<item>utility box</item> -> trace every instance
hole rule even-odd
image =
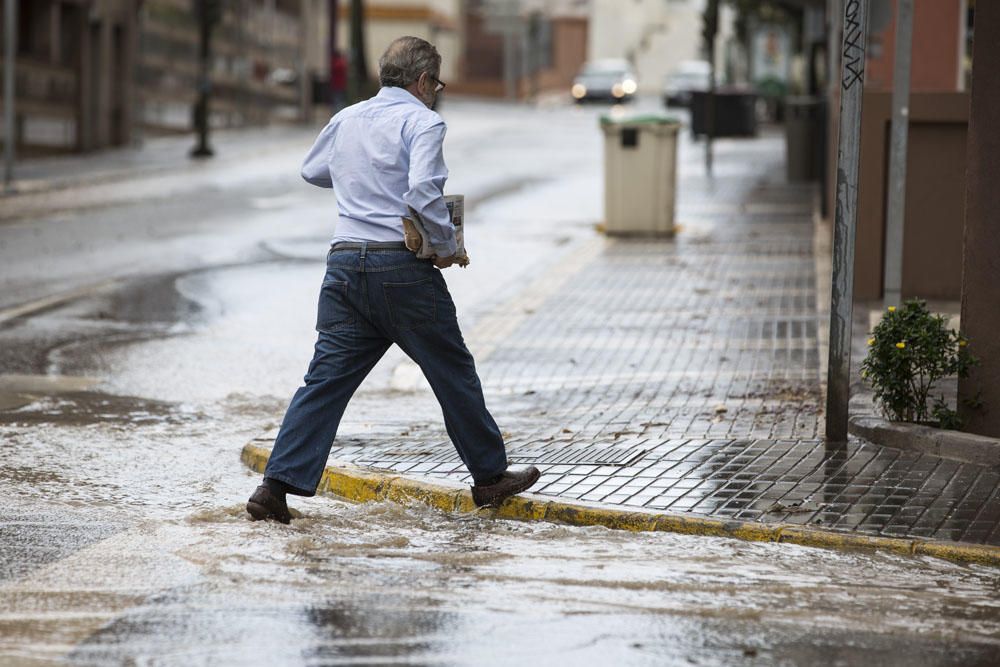
[[[785,99],[786,174],[788,182],[805,182],[818,180],[820,173],[820,161],[822,157],[820,148],[822,139],[821,112],[820,99],[813,97],[790,97]]]
[[[693,91],[691,99],[691,131],[695,137],[706,136],[709,132],[709,105],[712,105],[712,133],[713,138],[734,137],[752,137],[757,135],[756,107],[757,95],[751,90],[739,87],[718,87],[713,95],[706,91]]]
[[[658,115],[647,115],[616,119],[605,116],[601,118],[605,149],[605,231],[610,235],[657,236],[672,236],[675,230],[674,221],[675,213],[677,138],[680,124],[672,118]]]

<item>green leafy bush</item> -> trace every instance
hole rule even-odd
[[[960,332],[947,328],[947,320],[944,316],[931,314],[922,300],[908,300],[900,308],[890,307],[868,338],[869,351],[862,365],[862,376],[871,384],[877,401],[886,416],[891,420],[915,422],[930,421],[932,417],[944,428],[954,428],[960,425],[957,413],[948,406],[942,394],[932,406],[928,406],[928,400],[937,380],[951,376],[966,377],[969,370],[977,361],[969,352],[967,340]]]

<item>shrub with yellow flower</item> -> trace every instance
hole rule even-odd
[[[947,405],[942,394],[933,406],[929,406],[929,398],[941,379],[952,376],[965,377],[970,369],[977,361],[969,352],[967,339],[958,332],[947,327],[947,317],[931,314],[922,300],[909,300],[898,308],[891,306],[871,332],[868,341],[868,353],[862,364],[862,377],[871,384],[878,406],[889,419],[900,421],[930,421],[933,417],[942,427],[951,428],[959,425],[957,413]]]

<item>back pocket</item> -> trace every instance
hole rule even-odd
[[[434,322],[436,318],[436,300],[432,276],[418,281],[402,283],[383,283],[383,287],[391,322],[395,328],[402,330],[411,329]]]
[[[353,311],[347,299],[348,285],[347,281],[328,281],[323,283],[319,298],[316,328],[318,332],[330,332],[350,324],[354,321]]]

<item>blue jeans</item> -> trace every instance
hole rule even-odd
[[[487,409],[473,359],[464,342],[456,318],[456,310],[441,273],[430,260],[418,259],[401,243],[368,243],[350,249],[337,243],[328,254],[326,275],[320,291],[316,329],[319,333],[313,357],[302,385],[296,392],[288,408],[264,475],[290,485],[299,495],[314,495],[345,409],[354,392],[392,343],[397,344],[422,370],[441,405],[448,435],[476,482],[484,482],[507,469],[505,446],[499,429]]]

